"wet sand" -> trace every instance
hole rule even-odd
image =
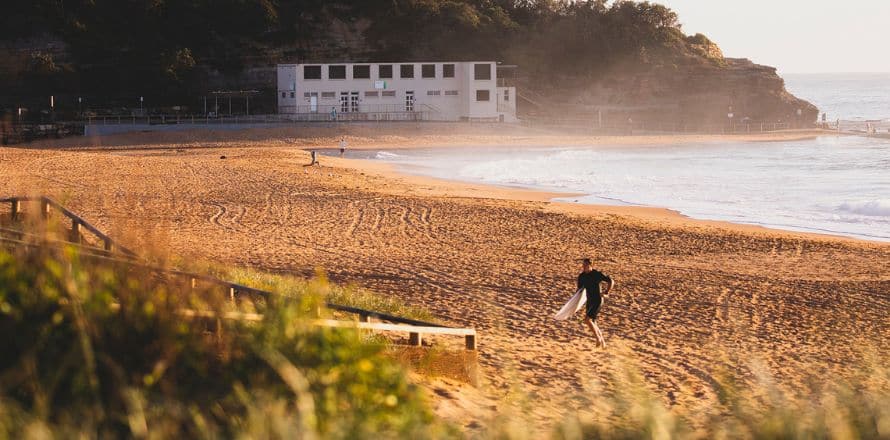
[[[334,145],[344,135],[352,147],[468,146],[489,140],[489,145],[641,143],[643,138],[560,137],[551,133],[485,134],[411,133],[337,127],[305,133],[243,133],[233,139],[229,134],[191,133],[177,143],[173,134],[142,133],[76,142],[70,139],[27,149],[0,148],[0,195],[44,193],[56,197],[88,220],[133,247],[153,246],[183,257],[308,276],[321,267],[337,282],[354,283],[426,308],[445,322],[479,329],[482,382],[479,388],[431,384],[439,413],[473,427],[522,397],[535,403],[526,416],[534,426],[548,426],[567,414],[590,412],[590,402],[573,396],[588,394],[592,381],[616,370],[616,357],[637,364],[649,389],[678,411],[690,415],[715,403],[714,372],[727,365],[726,353],[757,359],[774,374],[781,388],[801,389],[816,370],[820,376],[850,377],[856,373],[865,349],[889,357],[881,342],[890,338],[890,245],[886,244],[688,219],[664,209],[582,206],[548,201],[552,194],[451,182],[399,174],[382,164],[323,157],[321,167],[304,167],[310,157],[305,148]],[[573,292],[579,257],[592,256],[596,267],[617,279],[616,290],[607,298],[599,320],[610,348],[597,351],[593,338],[579,321],[556,322],[551,317]],[[753,140],[775,140],[814,135],[808,132],[763,136]],[[660,137],[650,143],[692,141],[686,137]],[[697,141],[719,141],[722,137],[696,137]],[[89,150],[59,149],[62,145]]]

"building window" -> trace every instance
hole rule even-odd
[[[396,95],[395,91],[383,91],[382,93],[382,97],[395,97]]]
[[[324,99],[334,99],[336,96],[335,92],[322,92],[320,96]]]
[[[376,91],[365,91],[364,95],[366,98],[369,97],[374,97],[374,98],[378,97],[378,92]]]
[[[295,97],[295,92],[290,92],[290,98],[294,99]]]
[[[455,74],[455,65],[453,64],[444,64],[443,67],[443,77],[446,78],[454,78]]]
[[[447,96],[458,96],[458,91],[456,90],[446,90],[444,94]]]
[[[422,78],[435,78],[436,76],[436,72],[435,65],[433,64],[424,64],[420,67],[422,67]]]
[[[346,65],[332,65],[328,67],[328,79],[346,79]]]
[[[488,90],[477,90],[476,93],[476,101],[479,102],[486,102],[490,100],[490,91]]]
[[[370,79],[370,65],[353,65],[353,79]]]
[[[304,66],[304,70],[303,75],[304,79],[311,80],[313,79],[320,80],[322,76],[321,73],[321,66],[316,65],[314,66]]]
[[[507,90],[504,90],[504,95],[503,99],[505,102],[509,102],[510,100],[510,96],[509,89],[505,89]]]
[[[281,94],[281,98],[286,98],[286,92],[282,92]]]
[[[393,65],[378,65],[378,77],[382,79],[389,79],[393,78]]]
[[[413,78],[414,78],[414,65],[412,64],[402,64],[404,65],[400,65],[400,78],[408,79]]]
[[[304,94],[304,98],[308,98],[310,97],[310,93],[309,92],[305,92]]]
[[[430,90],[432,91],[427,91],[427,95],[430,96],[440,96],[441,92],[442,91],[436,90]]]
[[[491,80],[491,64],[474,64],[474,80]]]

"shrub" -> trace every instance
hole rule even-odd
[[[10,437],[53,432],[62,438],[75,435],[97,436],[212,437],[216,436],[357,438],[372,435],[426,437],[448,432],[434,420],[419,391],[408,382],[402,368],[386,357],[381,345],[368,343],[355,330],[312,327],[304,320],[319,298],[320,284],[309,286],[300,300],[271,300],[265,307],[262,321],[199,319],[183,317],[183,309],[223,312],[233,310],[217,293],[183,286],[143,270],[92,260],[71,250],[28,249],[11,252],[0,250],[0,330],[5,335],[0,344],[0,437]]]

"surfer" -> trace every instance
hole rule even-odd
[[[599,271],[593,269],[589,257],[582,259],[582,273],[578,275],[577,284],[578,289],[585,289],[587,297],[586,306],[586,314],[584,320],[585,323],[595,335],[597,339],[598,346],[604,349],[605,345],[604,337],[596,322],[596,319],[603,302],[603,296],[608,295],[614,285],[612,278]],[[608,283],[605,289],[601,291],[601,284],[604,282]]]

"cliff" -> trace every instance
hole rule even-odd
[[[531,116],[564,117],[592,117],[600,111],[606,123],[616,124],[631,119],[693,128],[705,125],[728,124],[731,112],[733,122],[786,122],[796,126],[814,123],[820,111],[813,105],[790,94],[785,88],[785,83],[773,67],[758,65],[746,59],[728,59],[716,64],[691,63],[639,70],[614,70],[594,79],[565,77],[547,86],[540,86],[541,81],[520,81],[520,90],[524,89],[528,95],[547,98],[533,99],[537,103],[546,102],[551,104],[523,106]]]

